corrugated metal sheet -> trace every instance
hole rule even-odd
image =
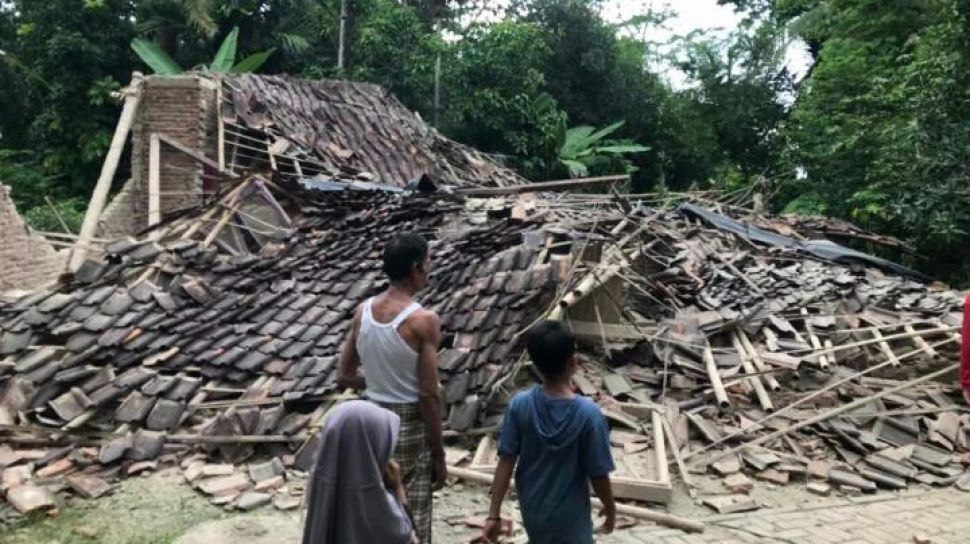
[[[524,179],[474,149],[445,138],[383,88],[373,84],[332,80],[304,80],[288,76],[265,76],[246,74],[230,76],[225,80],[227,104],[221,109],[224,122],[267,135],[279,155],[305,160],[335,176],[368,177],[376,181],[401,186],[424,174],[437,182],[459,186],[498,186],[525,183]]]

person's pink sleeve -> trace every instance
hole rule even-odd
[[[964,391],[970,392],[970,293],[965,298],[962,328],[962,339],[960,357],[960,384]]]

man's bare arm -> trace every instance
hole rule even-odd
[[[342,348],[339,363],[337,383],[341,388],[351,388],[361,390],[366,389],[366,383],[364,377],[359,373],[360,364],[360,360],[357,348],[357,340],[360,327],[361,309],[358,308],[354,316],[351,328]]]
[[[436,314],[428,311],[419,322],[421,345],[419,352],[418,370],[419,386],[419,406],[426,430],[426,435],[434,458],[435,474],[434,485],[438,487],[443,486],[446,473],[442,435],[442,402],[438,377],[437,358],[437,352],[441,342],[441,334],[440,321]]]

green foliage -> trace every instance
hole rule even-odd
[[[234,27],[223,41],[210,64],[202,67],[203,70],[216,73],[243,73],[256,71],[267,61],[275,49],[254,53],[237,64],[234,64],[236,55],[239,27]],[[184,69],[180,66],[157,44],[141,38],[137,38],[132,41],[131,46],[141,60],[150,66],[157,75],[177,75],[183,73]]]
[[[804,168],[808,179],[785,183],[781,195],[798,200],[800,191],[811,190],[823,200],[827,211],[875,230],[896,235],[913,242],[928,259],[924,264],[936,273],[960,275],[970,255],[970,195],[967,191],[970,131],[970,59],[968,55],[968,14],[970,7],[965,0],[907,0],[888,4],[872,0],[846,0],[837,2],[815,2],[813,24],[807,28],[815,39],[825,39],[819,59],[787,123],[788,144],[785,161],[789,167]]]
[[[724,39],[701,34],[683,37],[670,58],[645,37],[669,15],[662,11],[639,14],[616,26],[603,21],[601,0],[514,0],[506,11],[485,0],[353,0],[349,22],[349,65],[340,72],[335,67],[340,1],[299,0],[16,0],[0,4],[0,180],[14,185],[14,195],[30,221],[52,227],[48,195],[68,218],[74,197],[87,197],[109,142],[119,106],[110,97],[143,62],[158,74],[175,74],[190,66],[221,72],[256,71],[354,79],[381,84],[445,134],[494,155],[533,180],[631,171],[634,190],[715,186],[735,192],[755,183],[772,190],[776,209],[794,213],[829,213],[911,241],[927,254],[926,269],[960,276],[970,257],[970,69],[970,0],[721,0],[748,15],[744,23]],[[815,62],[806,78],[795,85],[783,62],[791,39],[803,40]],[[686,85],[671,86],[655,67],[674,64],[686,77]]]
[[[81,197],[70,197],[52,201],[52,205],[40,205],[25,209],[21,214],[22,218],[30,227],[43,232],[64,232],[64,224],[70,232],[75,233],[79,232],[89,201]]]
[[[208,71],[219,73],[228,73],[233,67],[235,61],[237,44],[239,31],[238,27],[234,27],[222,42],[214,58],[208,67]]]
[[[561,145],[558,151],[558,160],[568,169],[570,177],[584,177],[593,174],[633,173],[636,169],[624,155],[649,151],[648,147],[633,143],[628,140],[609,140],[605,138],[621,127],[625,122],[620,121],[599,130],[589,126],[572,127],[566,131]]]
[[[157,44],[141,38],[135,38],[132,42],[132,48],[142,61],[150,67],[157,75],[174,75],[181,74],[184,70],[163,50]]]

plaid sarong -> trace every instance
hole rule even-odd
[[[431,450],[427,443],[425,426],[418,404],[395,404],[379,403],[385,408],[399,415],[401,419],[401,429],[398,443],[393,456],[401,466],[403,483],[405,487],[409,506],[415,526],[415,530],[421,544],[431,544],[432,514],[432,489],[433,468]]]

